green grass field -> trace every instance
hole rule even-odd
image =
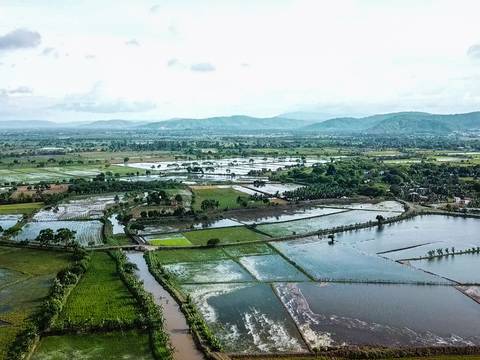
[[[154,251],[149,253],[154,263],[163,264],[167,264],[181,262],[207,261],[224,259],[228,258],[227,254],[220,248],[210,248],[206,249],[180,249],[168,250]]]
[[[43,203],[37,202],[35,203],[26,203],[14,204],[0,205],[0,214],[24,214],[29,215],[43,207]]]
[[[149,344],[149,338],[147,334],[136,331],[129,331],[125,332],[118,332],[94,334],[69,335],[55,336],[49,336],[42,339],[31,359],[34,360],[58,360],[91,359],[114,360],[122,359],[127,360],[149,360],[153,359]]]
[[[267,237],[261,234],[248,229],[245,227],[231,227],[227,228],[221,228],[201,230],[192,231],[183,233],[184,236],[192,243],[196,245],[206,245],[209,240],[214,238],[219,239],[221,244],[235,243],[242,242],[250,242],[254,241],[265,240]]]
[[[0,322],[7,324],[0,327],[0,359],[4,359],[9,345],[14,339],[17,333],[22,330],[28,317],[41,302],[47,294],[53,279],[59,271],[65,268],[69,263],[69,254],[59,252],[16,248],[0,247],[0,272],[7,273],[9,278],[3,278],[0,284]]]
[[[132,324],[137,320],[139,312],[134,298],[128,291],[124,284],[117,275],[115,262],[108,254],[101,252],[94,252],[92,256],[89,268],[78,284],[71,292],[64,307],[62,312],[56,322],[55,326],[61,328],[82,327],[101,328],[105,322],[120,322],[123,324]]]
[[[167,234],[165,235],[159,235],[159,237],[154,239],[148,240],[148,241],[150,245],[163,246],[190,246],[193,244],[182,234]]]
[[[195,195],[195,202],[193,205],[193,209],[196,211],[202,211],[201,206],[202,201],[207,199],[219,201],[219,205],[218,209],[222,210],[239,208],[243,207],[237,203],[237,198],[240,196],[246,200],[249,196],[249,195],[231,188],[206,187],[204,188],[195,188],[193,191]],[[259,206],[263,205],[263,201],[249,201],[247,206]]]

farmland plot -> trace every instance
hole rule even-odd
[[[346,210],[342,209],[338,209],[322,207],[294,208],[295,209],[288,208],[284,209],[280,208],[280,209],[274,207],[272,208],[255,209],[247,213],[242,212],[234,215],[231,218],[236,221],[240,222],[247,225],[267,223],[287,222],[288,221],[298,220],[343,212]]]
[[[232,260],[220,260],[216,261],[180,263],[165,265],[164,269],[175,277],[180,283],[195,283],[238,282],[252,281],[253,277],[237,263]]]
[[[89,268],[76,287],[72,290],[62,311],[56,322],[55,326],[59,328],[66,328],[85,327],[101,328],[103,324],[116,321],[126,325],[131,325],[136,321],[138,311],[135,299],[128,291],[116,272],[116,265],[114,261],[108,254],[100,252],[95,252],[92,256]]]
[[[22,219],[22,215],[17,214],[3,215],[0,214],[0,227],[4,230],[5,230],[15,225],[18,221]]]
[[[48,290],[57,272],[65,268],[69,262],[69,255],[61,252],[41,251],[28,249],[10,248],[0,248],[0,359],[4,359],[7,348],[14,339],[17,333],[23,329],[25,325],[25,321],[28,317],[37,307],[48,293]]]
[[[480,220],[471,218],[452,217],[440,215],[425,215],[385,225],[381,228],[368,228],[353,232],[348,232],[340,233],[335,237],[339,242],[351,244],[359,250],[370,253],[377,253],[403,249],[410,247],[438,242],[446,242],[450,243],[459,241],[459,244],[466,242],[480,245],[480,238],[477,236],[480,231]]]
[[[411,261],[410,264],[415,267],[438,275],[463,284],[480,284],[480,254],[461,254],[463,255],[445,256],[439,258],[419,260]]]
[[[55,336],[50,336],[43,338],[35,352],[31,358],[33,360],[60,360],[83,359],[92,359],[115,360],[121,359],[128,360],[153,360],[149,344],[149,338],[147,334],[136,331],[127,331],[125,332],[118,332],[94,334],[78,334]]]
[[[391,285],[365,284],[346,284],[330,283],[326,284],[304,283],[276,284],[275,289],[307,340],[313,346],[357,345],[404,346],[434,346],[445,345],[460,346],[480,344],[480,329],[478,325],[480,310],[479,305],[452,287],[443,286]]]
[[[190,294],[208,324],[213,330],[228,352],[290,352],[295,351],[299,352],[306,351],[306,347],[293,322],[273,292],[270,286],[266,284],[213,284],[211,285],[186,285],[182,287],[183,291]]]
[[[102,217],[104,212],[108,206],[115,203],[113,194],[112,196],[92,197],[72,200],[49,209],[45,209],[38,212],[33,219],[37,221],[72,220],[98,219]]]
[[[288,236],[294,234],[301,234],[343,226],[365,223],[371,221],[376,221],[376,216],[381,215],[385,218],[387,218],[398,215],[397,213],[380,211],[376,212],[370,211],[353,210],[349,211],[323,216],[280,223],[272,224],[259,225],[257,229],[274,237]]]
[[[384,258],[374,255],[365,254],[347,245],[338,244],[330,245],[326,240],[306,239],[271,243],[274,247],[317,280],[322,281],[367,282],[402,283],[437,284],[448,284],[449,282],[443,279]]]
[[[31,222],[25,224],[20,233],[12,238],[15,241],[34,241],[39,234],[41,230],[49,228],[55,231],[62,228],[67,228],[76,232],[75,239],[78,243],[84,246],[89,246],[89,244],[99,245],[102,244],[102,230],[103,224],[99,221],[93,220],[91,221],[53,221]]]

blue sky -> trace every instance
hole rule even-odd
[[[312,111],[338,116],[409,110],[450,113],[480,110],[480,29],[478,25],[480,2],[473,0],[341,0],[329,1],[307,0],[184,0],[168,1],[82,0],[1,0],[0,5],[0,119],[44,119],[58,121],[70,121],[121,118],[143,120],[240,114],[267,116],[294,111]]]

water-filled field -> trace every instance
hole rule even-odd
[[[212,285],[185,285],[181,288],[191,296],[209,325],[223,344],[227,352],[274,352],[305,351],[306,347],[295,325],[278,299],[273,292],[271,287],[266,284],[214,284]]]
[[[412,261],[409,263],[413,266],[426,271],[431,272],[463,284],[480,284],[480,254],[476,253],[477,254],[465,254],[450,256],[445,256],[438,258]]]
[[[175,277],[179,282],[186,283],[204,283],[227,282],[239,282],[252,281],[253,277],[244,269],[239,264],[232,260],[221,260],[217,261],[181,263],[165,265],[164,269]]]
[[[265,169],[270,170],[276,170],[283,167],[297,165],[302,163],[306,166],[311,166],[317,163],[325,163],[327,160],[315,159],[307,159],[304,161],[297,157],[274,158],[270,157],[254,157],[252,158],[230,158],[210,160],[200,161],[171,161],[149,162],[129,163],[125,166],[138,169],[147,170],[153,170],[160,173],[175,173],[186,174],[189,167],[193,167],[202,168],[204,174],[213,175],[235,174],[236,175],[246,175],[251,171],[256,171]]]
[[[344,209],[340,209],[321,207],[309,207],[307,208],[271,208],[257,209],[247,212],[243,212],[235,214],[231,217],[234,220],[249,225],[254,224],[283,222],[303,219],[332,214],[345,211]]]
[[[307,281],[308,277],[298,269],[279,255],[271,254],[273,255],[260,255],[243,257],[239,259],[240,263],[259,281]]]
[[[337,234],[336,238],[339,242],[351,244],[360,250],[371,253],[376,253],[390,251],[403,248],[442,241],[446,241],[452,244],[452,241],[480,243],[480,239],[478,235],[480,231],[480,219],[453,217],[438,215],[424,215],[378,227],[369,228],[356,231],[346,232]]]
[[[41,230],[49,228],[55,231],[62,228],[67,228],[73,231],[76,231],[75,240],[84,246],[88,246],[90,244],[98,245],[102,244],[102,228],[103,224],[99,221],[93,220],[91,221],[53,221],[31,222],[24,225],[20,233],[13,238],[14,241],[24,241],[22,240],[34,241],[39,234]]]
[[[227,227],[240,226],[244,225],[234,220],[228,219],[214,219],[216,220],[204,221],[198,221],[194,222],[190,221],[184,221],[180,223],[164,223],[160,222],[156,223],[151,223],[147,224],[143,230],[139,231],[139,235],[158,234],[163,234],[168,233],[188,231],[194,229],[210,229]]]
[[[164,264],[184,292],[190,294],[202,314],[227,351],[264,353],[288,351],[305,351],[307,342],[309,347],[351,345],[407,346],[480,345],[480,330],[478,323],[480,308],[474,300],[479,298],[478,286],[457,287],[457,281],[466,284],[478,283],[479,254],[458,255],[429,260],[397,262],[392,254],[413,251],[424,251],[423,247],[431,246],[443,247],[447,244],[459,250],[462,244],[471,248],[467,242],[476,243],[480,220],[431,215],[419,217],[392,224],[335,234],[333,245],[326,237],[311,236],[307,238],[201,249],[190,249],[159,251],[153,254],[154,264]],[[357,212],[377,215],[377,210],[351,210],[344,213],[323,216],[307,220],[322,219]]]
[[[15,225],[22,217],[22,215],[16,214],[10,214],[6,215],[0,215],[0,227],[4,230],[6,230],[11,227]]]
[[[98,219],[102,217],[105,210],[109,205],[114,204],[114,195],[109,196],[100,196],[71,200],[54,207],[37,212],[33,218],[36,221],[72,220]]]
[[[480,316],[480,306],[451,286],[386,285],[370,284],[345,284],[331,283],[325,284],[305,283],[293,284],[277,284],[276,290],[285,305],[308,340],[313,345],[372,344],[390,346],[480,345],[480,328],[477,323]]]
[[[331,245],[324,239],[314,239],[296,240],[272,243],[273,246],[318,281],[377,282],[406,283],[435,284],[444,284],[449,282],[439,277],[431,275],[408,266],[374,255],[363,253],[350,246],[337,243]]]
[[[247,186],[251,189],[257,190],[261,192],[266,193],[272,196],[283,196],[285,192],[295,190],[301,187],[302,187],[302,185],[294,184],[287,184],[271,183],[267,183],[264,185],[259,187]]]
[[[399,214],[393,212],[377,211],[350,210],[344,212],[312,218],[272,224],[259,225],[257,229],[274,237],[288,236],[294,234],[301,234],[313,232],[325,229],[329,229],[341,226],[345,226],[360,223],[365,223],[371,221],[376,221],[376,215],[382,215],[385,219]]]

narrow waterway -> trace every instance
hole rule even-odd
[[[165,328],[170,338],[171,343],[174,348],[174,356],[175,360],[203,360],[204,356],[197,348],[192,336],[188,325],[184,316],[175,300],[155,279],[151,274],[141,252],[128,252],[127,255],[129,261],[137,265],[138,270],[136,272],[139,279],[143,281],[145,290],[149,292],[154,296],[156,303],[162,307],[165,320]]]

